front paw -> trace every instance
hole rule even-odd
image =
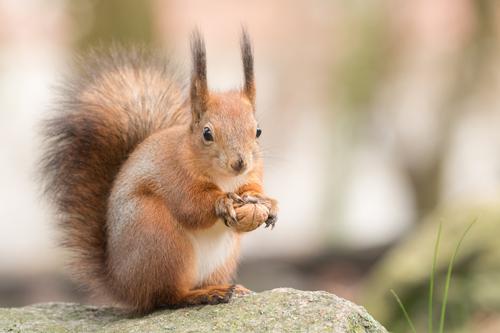
[[[236,225],[238,222],[237,214],[236,213],[235,208],[243,204],[243,200],[237,195],[234,193],[226,193],[218,199],[215,203],[215,211],[217,216],[223,220],[226,226],[230,227]]]
[[[277,217],[278,211],[278,202],[274,199],[265,196],[261,194],[246,194],[241,197],[242,201],[263,205],[268,209],[268,216],[265,221],[266,227],[270,227],[273,229],[278,219]]]

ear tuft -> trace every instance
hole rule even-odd
[[[206,111],[208,100],[207,70],[206,67],[206,52],[205,43],[201,34],[198,29],[193,31],[191,38],[191,49],[193,69],[192,70],[190,95],[191,101],[191,106],[194,118],[195,121],[200,120],[202,113]]]
[[[255,96],[256,94],[254,78],[254,64],[252,47],[251,43],[250,38],[245,28],[243,26],[240,43],[244,74],[244,87],[243,91],[254,107],[255,105]]]

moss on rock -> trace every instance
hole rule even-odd
[[[233,299],[230,303],[213,306],[204,306],[172,310],[160,310],[143,317],[131,317],[119,309],[106,307],[99,307],[62,303],[48,303],[19,308],[0,308],[0,332],[19,333],[99,332],[112,333],[153,332],[334,332],[377,333],[388,332],[361,307],[327,292],[310,292],[282,288]]]

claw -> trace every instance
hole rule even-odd
[[[244,195],[242,198],[242,200],[246,203],[252,203],[254,204],[259,203],[259,198],[258,198],[254,196],[248,195]]]
[[[277,216],[273,215],[270,215],[268,219],[265,222],[265,228],[271,227],[271,230],[273,230],[277,221]]]
[[[229,215],[225,217],[224,218],[224,224],[228,227],[234,226],[237,222],[236,214],[234,210],[234,209],[231,208],[228,212]]]
[[[228,192],[230,193],[227,193],[228,198],[229,198],[235,202],[236,203],[240,204],[244,204],[245,202],[240,196],[232,192]]]
[[[237,223],[237,216],[234,208],[232,204],[229,208],[228,206],[228,211],[229,217],[233,225]]]

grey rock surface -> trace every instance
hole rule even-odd
[[[203,306],[173,310],[160,310],[143,317],[133,317],[116,308],[90,306],[66,303],[47,303],[18,308],[0,308],[0,332],[16,333],[20,332],[53,333],[69,332],[73,333],[94,332],[118,333],[169,332],[322,332],[375,333],[388,332],[361,307],[327,292],[318,291],[312,292],[281,288],[236,298],[229,303],[212,306]]]

